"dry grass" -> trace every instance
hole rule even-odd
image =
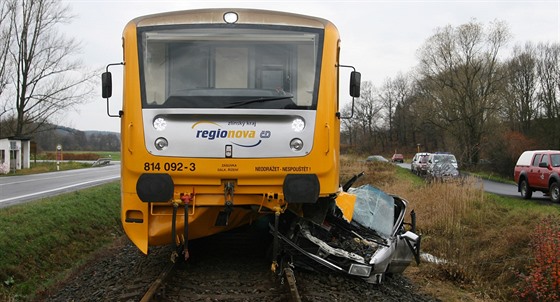
[[[408,275],[423,285],[426,291],[444,301],[508,301],[512,299],[512,289],[518,285],[519,279],[515,273],[525,272],[533,255],[528,244],[536,226],[544,218],[551,215],[557,220],[560,216],[560,207],[547,203],[500,197],[485,193],[476,178],[466,178],[463,182],[445,183],[426,183],[405,169],[395,168],[393,164],[367,163],[348,157],[342,157],[341,179],[346,180],[354,174],[364,171],[365,175],[356,185],[368,183],[408,200],[410,208],[416,212],[418,230],[422,235],[422,251],[447,260],[446,264],[437,264],[423,263],[418,268],[409,269]]]

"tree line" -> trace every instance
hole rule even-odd
[[[523,45],[516,45],[508,57],[503,52],[512,35],[505,23],[498,21],[486,25],[472,20],[468,23],[454,27],[450,25],[436,29],[435,33],[418,49],[418,65],[406,74],[400,73],[393,78],[387,78],[380,88],[369,82],[362,83],[361,96],[355,103],[354,119],[342,121],[342,143],[344,148],[363,154],[400,152],[411,154],[419,150],[428,152],[443,151],[453,152],[459,159],[463,167],[479,166],[483,163],[490,163],[493,171],[498,171],[509,176],[518,156],[526,149],[560,149],[560,44],[548,42],[535,44],[528,42]],[[348,115],[352,106],[347,104],[342,113]]]
[[[47,152],[55,152],[58,145],[62,146],[62,149],[68,151],[120,151],[120,133],[101,131],[81,131],[76,129],[51,125],[48,125],[45,130],[37,133],[33,137],[32,141],[36,143],[36,153]]]

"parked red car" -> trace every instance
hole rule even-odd
[[[518,191],[524,199],[531,199],[533,191],[540,191],[550,196],[551,201],[556,202],[560,202],[560,151],[556,150],[535,150],[533,151],[525,151],[519,158],[514,170],[514,179],[518,186]]]
[[[402,154],[395,154],[397,153],[393,154],[392,158],[391,159],[392,162],[397,162],[402,163],[404,162],[404,158]]]

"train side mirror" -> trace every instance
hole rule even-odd
[[[108,70],[110,66],[119,65],[125,65],[123,64],[125,63],[121,62],[120,63],[116,63],[108,64],[106,67],[106,72],[102,73],[102,98],[106,99],[107,107],[107,115],[110,117],[120,117],[123,115],[123,111],[119,109],[119,113],[118,115],[114,115],[110,113],[109,107],[109,99],[112,95],[112,76],[110,72]]]
[[[360,72],[352,71],[350,77],[350,96],[355,97],[360,97],[361,81],[361,76]]]
[[[360,97],[361,83],[361,76],[360,72],[357,72],[355,68],[353,66],[345,65],[337,65],[337,67],[352,68],[353,71],[350,74],[350,82],[349,89],[350,95],[352,98],[351,108],[351,112],[350,116],[341,116],[340,112],[337,112],[336,115],[339,119],[350,119],[353,117],[354,113],[355,102],[355,98]]]
[[[103,73],[102,74],[102,98],[104,98],[106,99],[111,97],[112,95],[112,76],[110,72],[105,72]]]

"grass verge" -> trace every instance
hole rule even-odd
[[[120,184],[116,182],[110,184],[44,199],[39,201],[0,209],[0,270],[0,300],[5,301],[32,299],[35,292],[42,290],[63,279],[73,266],[82,264],[90,253],[110,243],[117,237],[122,235],[120,223]]]

